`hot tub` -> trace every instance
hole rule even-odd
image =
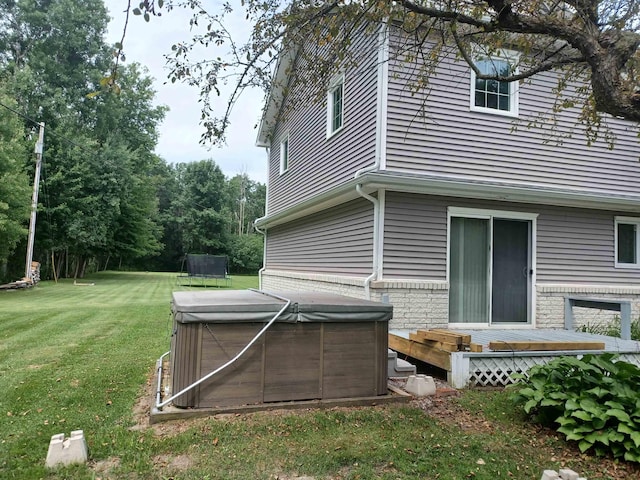
[[[387,391],[387,345],[388,323],[392,316],[392,305],[325,293],[307,292],[277,292],[277,296],[289,299],[290,304],[275,321],[236,362],[172,401],[176,407],[207,408],[300,400],[349,398],[385,395]],[[172,294],[173,330],[170,360],[170,384],[175,395],[234,358],[287,303],[283,300],[260,291],[185,291]]]

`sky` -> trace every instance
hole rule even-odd
[[[225,147],[206,147],[199,144],[200,137],[204,130],[199,123],[201,113],[198,101],[198,89],[179,82],[173,84],[167,80],[167,71],[163,55],[171,52],[171,45],[190,38],[189,21],[191,17],[190,11],[176,9],[153,18],[147,24],[141,16],[130,15],[124,46],[126,63],[136,62],[148,67],[149,75],[155,79],[156,101],[157,105],[166,105],[170,109],[159,129],[160,133],[156,153],[170,163],[188,162],[212,158],[228,178],[245,172],[253,180],[266,183],[267,173],[267,158],[265,149],[254,146],[258,131],[254,126],[259,123],[264,96],[261,91],[245,91],[234,107]],[[120,41],[124,25],[127,0],[110,0],[106,2],[111,18],[106,40],[112,44]],[[242,32],[245,27],[239,22],[235,26],[232,21],[226,28]],[[224,96],[218,103],[221,113],[225,107]]]

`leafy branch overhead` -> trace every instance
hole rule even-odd
[[[582,108],[581,120],[588,126],[599,125],[602,113],[635,121],[640,121],[639,45],[640,3],[636,0],[452,0],[338,1],[297,0],[285,2],[274,0],[241,0],[237,2],[212,4],[198,0],[172,1],[144,0],[132,12],[143,16],[146,20],[177,7],[191,8],[190,32],[182,43],[175,45],[167,57],[171,81],[184,81],[201,89],[203,141],[223,142],[231,111],[244,89],[250,87],[269,88],[273,70],[279,54],[301,45],[314,45],[323,49],[323,56],[297,63],[306,65],[306,72],[296,71],[296,76],[316,85],[313,94],[318,95],[337,60],[358,63],[354,53],[347,48],[356,30],[390,22],[405,32],[405,47],[398,54],[404,59],[420,58],[426,62],[414,80],[416,90],[428,90],[429,77],[435,67],[452,49],[475,71],[477,78],[507,81],[523,80],[545,71],[558,70],[560,79],[556,90],[558,110],[576,105]],[[508,72],[482,73],[472,60],[479,51],[489,56],[505,49],[511,49],[520,52],[519,63]],[[237,37],[226,26],[241,16],[248,22],[249,34],[244,38]],[[561,99],[563,90],[577,82],[591,86],[575,100]],[[225,96],[226,106],[223,112],[214,111],[212,96]],[[196,58],[195,52],[202,47],[206,48],[206,59]]]

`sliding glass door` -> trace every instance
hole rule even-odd
[[[488,323],[489,309],[489,220],[472,218],[452,217],[451,222],[450,251],[450,277],[449,318],[451,323]]]
[[[528,219],[502,218],[489,214],[476,216],[451,216],[449,235],[449,322],[455,324],[525,324],[530,322],[532,279],[532,221]]]

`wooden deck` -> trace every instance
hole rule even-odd
[[[471,337],[469,343],[482,346],[482,351],[451,351],[435,346],[426,345],[416,341],[416,333],[408,330],[393,330],[389,332],[389,347],[402,355],[420,360],[446,370],[449,382],[456,388],[477,385],[505,385],[511,383],[511,373],[524,373],[533,365],[546,363],[560,356],[572,355],[576,356],[592,353],[614,352],[619,354],[622,359],[640,366],[640,342],[601,335],[564,330],[540,329],[496,329],[468,330],[452,329],[450,332]],[[527,350],[522,344],[536,345],[541,344],[541,350]],[[549,349],[558,344],[559,349]],[[490,345],[497,349],[491,351]]]

